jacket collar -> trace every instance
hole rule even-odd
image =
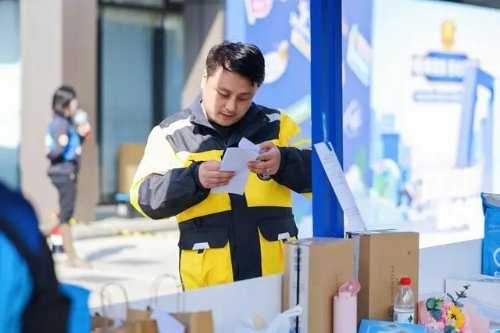
[[[265,123],[267,118],[265,114],[257,104],[252,103],[249,109],[245,115],[237,124],[238,130],[233,131],[233,136],[228,140],[229,146],[237,144],[242,137],[249,137],[259,130]],[[197,98],[190,107],[191,113],[191,122],[197,125],[209,128],[214,131],[217,132],[215,128],[210,123],[206,117],[201,105],[201,99]]]
[[[202,108],[201,104],[202,102],[200,98],[197,98],[192,104],[189,108],[191,112],[191,122],[195,124],[210,128],[214,130],[215,130],[206,117]]]

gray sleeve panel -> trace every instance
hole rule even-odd
[[[164,174],[152,174],[146,177],[142,182],[139,188],[139,196],[138,203],[145,214],[154,219],[161,219],[174,216],[207,198],[209,191],[201,187],[197,181],[198,163],[194,163],[186,168],[178,168],[172,169]]]

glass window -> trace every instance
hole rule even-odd
[[[0,1],[0,101],[0,180],[12,187],[19,187],[18,160],[20,137],[20,56],[19,15],[19,3],[16,1]]]
[[[167,116],[180,110],[181,99],[184,80],[183,45],[183,22],[181,14],[175,14],[106,7],[101,10],[100,80],[101,84],[100,115],[100,129],[101,197],[102,201],[111,201],[118,189],[118,153],[121,145],[133,143],[144,144],[151,129]]]
[[[106,9],[101,12],[101,85],[100,132],[101,194],[104,199],[109,199],[117,190],[117,155],[121,144],[130,143],[144,143],[151,128],[153,115],[152,90],[152,67],[153,33],[157,15],[153,14],[121,9]]]
[[[163,0],[100,0],[102,3],[118,5],[132,5],[137,6],[152,7],[161,8],[165,5]]]
[[[184,84],[183,37],[183,16],[172,14],[166,16],[164,20],[165,38],[164,42],[165,48],[165,55],[164,60],[165,72],[164,97],[165,95],[164,112],[164,116],[180,111],[181,105],[181,98]]]

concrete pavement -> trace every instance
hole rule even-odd
[[[109,217],[84,224],[80,223],[71,226],[74,239],[79,240],[102,237],[109,237],[122,235],[126,236],[129,235],[160,232],[165,231],[173,231],[177,230],[177,225],[174,220],[170,219],[156,221],[142,217],[127,218],[119,217]]]
[[[65,255],[54,255],[57,276],[61,282],[75,284],[91,290],[89,305],[93,308],[102,306],[98,291],[107,283],[116,283],[126,289],[129,301],[149,298],[153,296],[153,281],[160,276],[166,274],[175,276],[178,281],[178,230],[165,231],[103,237],[81,238],[75,242],[76,250],[80,256],[90,262],[92,268],[74,268],[65,264]],[[105,303],[123,302],[124,297],[117,288],[111,288],[106,293],[108,298]],[[178,290],[178,286],[172,281],[168,279],[161,283],[161,294],[168,294]]]
[[[91,263],[92,268],[76,268],[68,266],[65,262],[65,255],[58,254],[54,256],[57,276],[61,282],[79,285],[90,290],[91,294],[89,304],[93,309],[101,306],[99,292],[103,285],[112,282],[124,287],[127,291],[127,296],[130,301],[152,297],[152,282],[161,275],[167,274],[175,276],[178,281],[178,250],[177,243],[179,238],[177,223],[172,219],[161,220],[157,221],[141,217],[126,218],[117,216],[116,212],[112,206],[97,208],[97,220],[86,223],[72,224],[72,232],[78,254]],[[115,287],[105,293],[109,298],[106,303],[123,301],[123,296]],[[170,281],[163,281],[161,288],[162,294],[178,291],[178,285]]]

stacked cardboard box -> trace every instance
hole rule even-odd
[[[144,144],[121,144],[118,153],[118,193],[128,193],[132,184],[133,177],[142,157],[144,152],[145,146]]]
[[[286,266],[283,284],[283,308],[287,309],[299,304],[303,309],[303,314],[297,321],[298,332],[331,333],[333,329],[333,297],[341,284],[352,279],[354,266],[353,260],[354,256],[353,240],[344,239],[313,238],[290,242],[286,244]]]
[[[418,297],[419,247],[419,234],[412,232],[389,232],[385,231],[348,235],[354,240],[355,252],[357,257],[355,261],[357,266],[355,270],[362,287],[358,297],[358,320],[365,319],[392,320],[392,312],[394,299],[399,287],[399,281],[402,276],[409,276],[412,280],[412,288],[416,301]]]
[[[296,324],[298,333],[313,333],[332,332],[333,314],[333,298],[341,284],[354,278],[358,279],[361,284],[361,290],[358,296],[358,320],[365,319],[392,320],[392,312],[394,299],[399,287],[399,281],[402,276],[409,276],[412,280],[412,287],[416,301],[418,296],[419,233],[383,231],[358,234],[349,234],[350,239],[314,238],[290,242],[286,244],[286,265],[283,284],[283,309],[285,310],[298,304],[302,306],[304,312]]]

